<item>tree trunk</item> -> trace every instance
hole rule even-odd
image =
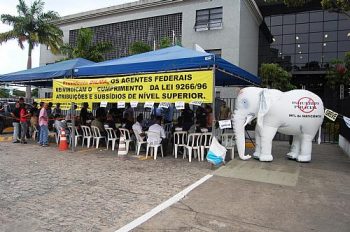
[[[30,41],[28,41],[29,45],[28,53],[27,68],[27,69],[31,69],[32,67],[32,51],[33,47]],[[28,85],[26,87],[26,102],[30,102],[31,100],[31,87],[32,86]]]

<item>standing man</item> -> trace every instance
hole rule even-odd
[[[19,130],[20,125],[19,122],[20,124],[19,118],[20,120],[20,103],[16,101],[15,108],[12,110],[11,115],[13,118],[13,129],[14,127],[13,136],[13,143],[18,143],[20,142],[18,138],[21,136],[19,136],[20,128]]]
[[[86,125],[86,123],[88,116],[88,110],[89,104],[86,102],[84,102],[83,105],[82,110],[81,108],[80,115],[81,125]]]
[[[223,102],[221,108],[220,106],[219,120],[223,120],[230,119],[231,113],[231,111],[229,107],[227,107],[226,102]]]
[[[55,118],[63,116],[62,115],[62,111],[60,107],[60,103],[57,103],[56,106],[53,111],[53,115]]]
[[[31,116],[30,115],[30,113],[28,113],[24,103],[23,102],[20,106],[20,117],[21,135],[21,143],[23,144],[27,144],[26,140],[25,140],[27,132],[28,126],[27,121],[27,117]]]
[[[48,104],[46,103],[44,103],[44,107],[40,110],[39,117],[40,135],[39,144],[44,147],[47,147],[48,145],[48,132],[49,134],[48,127],[48,113],[47,115]]]

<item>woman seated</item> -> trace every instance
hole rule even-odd
[[[91,122],[91,126],[94,126],[98,128],[101,134],[101,136],[105,136],[107,135],[106,131],[104,127],[104,122],[106,118],[106,113],[104,109],[105,108],[98,108],[96,111],[96,118]]]

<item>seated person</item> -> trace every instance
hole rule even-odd
[[[91,122],[91,126],[95,126],[95,127],[99,128],[102,137],[107,135],[106,131],[104,127],[104,121],[106,117],[106,114],[104,108],[98,108],[96,111],[96,118]]]
[[[161,125],[162,117],[157,115],[155,123],[151,126],[150,126],[148,131],[150,132],[154,132],[160,135],[160,137],[158,141],[151,140],[149,137],[147,140],[147,142],[151,143],[152,142],[161,143],[163,144],[166,137],[164,129]]]
[[[140,136],[142,140],[143,141],[145,137],[145,133],[143,131],[141,124],[143,120],[143,115],[141,114],[137,116],[137,120],[135,124],[133,124],[132,128],[134,133],[140,135]]]
[[[113,117],[112,114],[108,113],[107,115],[107,119],[105,123],[107,126],[108,124],[108,127],[113,129],[114,130],[118,129],[116,128],[116,124],[114,120],[113,121]]]
[[[125,113],[125,116],[123,126],[124,128],[130,130],[128,131],[132,131],[132,127],[134,123],[132,117],[133,116],[127,113]]]
[[[67,128],[67,125],[65,120],[60,120],[56,119],[54,123],[54,128],[55,128],[57,132],[61,130],[62,128],[65,129]]]

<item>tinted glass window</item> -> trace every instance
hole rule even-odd
[[[295,32],[295,25],[284,25],[283,28],[283,34],[294,34]]]
[[[309,55],[309,59],[310,63],[311,61],[315,61],[321,63],[322,63],[322,53],[310,53]]]
[[[345,52],[338,52],[338,59],[342,59],[345,58]]]
[[[309,24],[297,24],[296,27],[296,33],[308,33],[309,31]]]
[[[282,26],[273,26],[272,28],[271,26],[271,31],[272,35],[278,35],[282,34]]]
[[[335,52],[331,52],[333,53],[323,53],[323,62],[329,62],[337,58],[337,53]]]
[[[282,23],[282,16],[272,16],[271,19],[271,26],[277,25],[281,25]]]
[[[339,41],[338,44],[338,51],[350,51],[350,39],[347,41]]]
[[[325,11],[324,14],[324,21],[335,20],[339,19],[338,18],[338,13],[336,13]]]
[[[291,35],[283,35],[283,44],[288,44],[295,43],[295,35],[293,34]]]
[[[283,54],[294,54],[295,52],[295,45],[293,44],[291,45],[283,45],[283,46],[282,50]]]
[[[341,30],[350,29],[350,20],[341,20],[343,21],[339,21],[339,26],[338,24],[339,30]]]
[[[309,46],[309,52],[312,53],[322,52],[322,45],[323,47],[322,43],[310,43]]]
[[[323,24],[322,22],[318,22],[316,23],[310,23],[310,32],[316,32],[323,31]]]
[[[295,15],[293,14],[286,14],[288,15],[284,15],[283,18],[283,24],[295,24]]]
[[[337,50],[337,42],[328,42],[326,43],[327,42],[323,43],[323,52],[336,52]]]
[[[309,22],[309,13],[300,13],[302,14],[297,14],[296,17],[296,22],[299,23],[304,23]]]
[[[329,31],[331,32],[324,32],[324,40],[325,42],[332,41],[337,41],[337,32],[333,31]]]
[[[281,44],[282,42],[282,36],[274,36],[274,40],[276,40],[272,43],[275,44]]]
[[[336,21],[326,21],[328,22],[324,22],[324,31],[333,31],[337,30],[338,24],[338,22]]]
[[[310,22],[318,22],[323,21],[323,11],[319,11],[315,12],[310,12]]]
[[[308,53],[308,47],[309,47],[307,43],[303,44],[296,44],[296,53]]]
[[[349,31],[338,31],[338,40],[346,40],[350,39],[350,34],[349,33],[350,33]],[[349,34],[349,36],[347,35]]]
[[[304,64],[308,62],[308,54],[298,54],[297,56],[296,54],[295,61],[295,62],[300,64]]]
[[[322,42],[323,40],[323,33],[310,33],[310,42]]]
[[[296,41],[295,39],[296,43],[307,43],[309,40],[309,34],[296,34],[295,37]]]

